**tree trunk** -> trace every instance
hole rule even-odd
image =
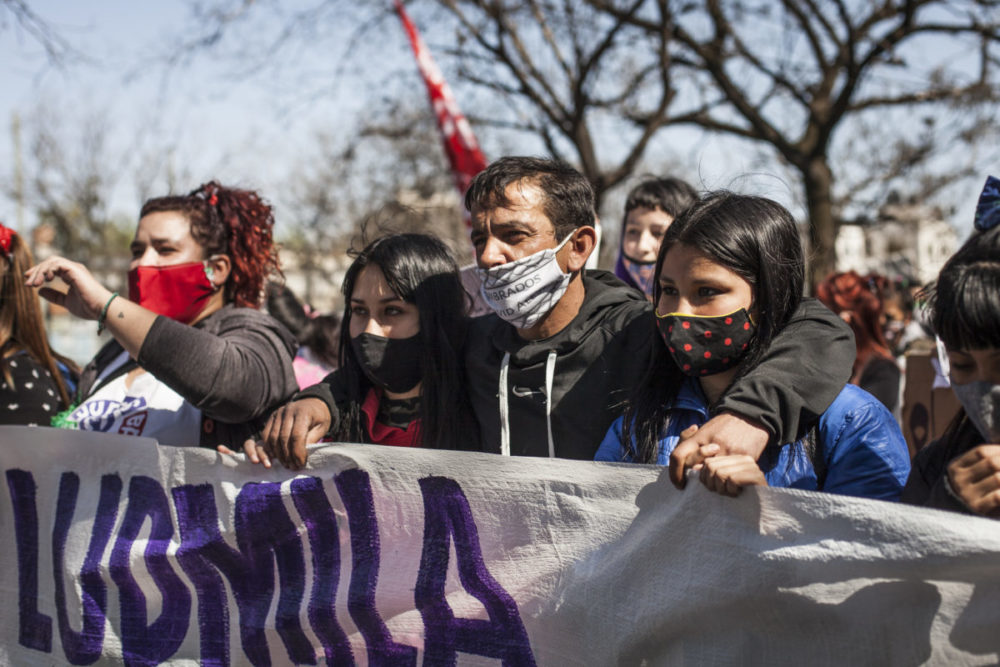
[[[837,226],[832,206],[831,191],[833,180],[831,169],[824,157],[812,157],[802,171],[808,216],[810,249],[807,255],[809,264],[807,279],[807,288],[811,294],[816,285],[835,270],[836,260],[834,244]]]

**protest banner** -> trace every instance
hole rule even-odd
[[[682,492],[669,485],[661,468],[358,445],[329,445],[314,450],[304,471],[268,470],[205,449],[159,447],[151,440],[114,435],[0,426],[0,454],[6,491],[1,493],[0,588],[8,602],[0,610],[0,662],[13,665],[106,664],[632,665],[637,664],[995,664],[1000,656],[1000,529],[989,520],[872,501],[799,491],[753,488],[734,500],[713,494],[694,481]]]

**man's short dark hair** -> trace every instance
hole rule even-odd
[[[650,178],[641,182],[629,192],[625,206],[625,215],[637,208],[646,208],[652,210],[660,210],[676,219],[698,200],[698,194],[693,187],[683,180],[671,177],[664,178]]]
[[[573,167],[561,161],[533,157],[507,156],[496,160],[474,178],[465,195],[465,206],[471,212],[474,206],[485,209],[509,206],[511,202],[506,194],[507,187],[514,183],[536,185],[543,193],[542,210],[553,224],[557,241],[561,241],[578,227],[594,225],[596,216],[593,190],[587,179]]]

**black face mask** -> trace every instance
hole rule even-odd
[[[418,334],[408,338],[400,339],[388,338],[365,333],[351,339],[352,348],[365,374],[374,385],[393,393],[404,393],[413,389],[422,380],[421,359],[423,347]]]

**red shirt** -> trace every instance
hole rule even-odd
[[[412,447],[420,447],[422,443],[420,423],[420,418],[416,419],[405,428],[400,428],[383,424],[377,421],[378,409],[381,398],[382,391],[371,388],[367,395],[361,409],[366,418],[366,426],[370,437],[373,443],[382,445]]]

